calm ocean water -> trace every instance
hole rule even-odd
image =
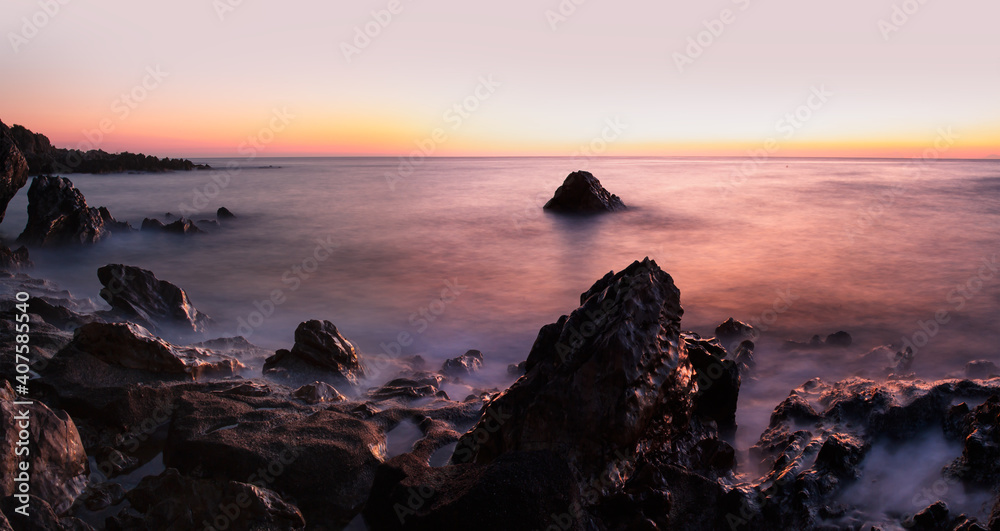
[[[770,411],[792,388],[815,376],[833,379],[878,370],[886,361],[857,359],[877,345],[913,343],[918,352],[913,370],[932,379],[960,370],[970,359],[1000,360],[1000,277],[1000,161],[942,161],[777,159],[755,164],[739,159],[607,158],[584,162],[558,158],[433,158],[402,169],[395,158],[295,158],[234,161],[238,170],[225,171],[227,160],[202,159],[220,170],[146,175],[69,176],[92,206],[107,206],[116,217],[138,226],[144,218],[195,211],[192,219],[214,218],[215,209],[225,205],[239,217],[209,234],[190,238],[140,234],[117,238],[85,250],[32,251],[37,275],[57,281],[77,296],[98,299],[97,267],[119,262],[143,267],[187,290],[196,306],[220,323],[214,335],[244,335],[265,348],[290,348],[295,325],[306,319],[331,319],[364,353],[421,354],[434,365],[474,347],[484,352],[488,361],[482,384],[507,386],[506,365],[524,360],[539,328],[579,305],[579,294],[604,274],[649,255],[671,274],[682,293],[684,328],[708,335],[728,316],[758,324],[764,332],[757,351],[759,380],[745,382],[741,400],[742,446],[757,437]],[[570,171],[589,169],[630,207],[629,212],[590,219],[565,218],[541,212],[541,206]],[[792,353],[778,348],[785,339],[804,341],[842,329],[854,335],[852,348]],[[26,188],[12,202],[0,232],[9,241],[25,226]]]

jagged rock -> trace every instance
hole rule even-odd
[[[28,515],[25,516],[15,510],[23,504],[12,496],[7,497],[0,500],[0,509],[7,519],[0,518],[0,531],[5,523],[8,529],[19,531],[95,531],[92,527],[79,519],[72,517],[60,517],[43,498],[30,494]]]
[[[13,271],[32,267],[33,265],[29,257],[29,253],[27,247],[21,246],[13,251],[4,245],[0,245],[0,270]]]
[[[28,164],[24,156],[16,145],[15,141],[11,136],[9,128],[0,120],[0,223],[4,218],[6,209],[10,201],[27,182],[28,174]]]
[[[976,360],[968,363],[965,368],[966,377],[973,379],[987,379],[996,376],[1000,376],[1000,368],[994,362],[986,360]]]
[[[239,478],[294,500],[311,525],[339,529],[346,525],[360,510],[366,500],[377,465],[384,459],[385,435],[376,422],[367,422],[355,416],[328,408],[319,410],[271,397],[262,398],[198,393],[187,393],[177,400],[163,455],[165,466],[179,469],[183,474],[206,478],[218,477]]]
[[[111,482],[102,482],[104,483],[90,484],[75,502],[75,506],[83,506],[88,510],[94,512],[100,511],[108,507],[119,504],[125,499],[126,493],[125,489],[119,483]]]
[[[938,501],[917,513],[911,518],[904,522],[904,527],[918,531],[936,531],[949,528],[949,509],[946,503]]]
[[[100,291],[101,297],[111,305],[114,310],[130,320],[157,331],[165,330],[183,333],[202,333],[211,320],[192,305],[185,291],[171,283],[157,279],[152,272],[136,267],[119,264],[112,264],[99,268],[98,277],[104,288]]]
[[[72,343],[66,348],[86,353],[107,364],[159,374],[183,376],[187,378],[197,378],[207,376],[231,376],[246,368],[243,364],[233,358],[218,355],[206,349],[175,346],[153,335],[142,326],[132,323],[91,323],[76,329]]]
[[[302,376],[319,372],[331,377],[337,381],[355,385],[358,378],[364,377],[364,370],[360,363],[355,347],[339,332],[334,324],[328,321],[311,320],[299,324],[294,335],[295,343],[291,350],[279,350],[265,361],[264,368],[265,373],[274,373],[282,369],[293,375]]]
[[[440,397],[448,400],[448,395],[443,391],[438,388],[441,382],[439,378],[421,378],[397,378],[388,382],[379,388],[370,390],[367,394],[371,398],[375,400],[386,400],[396,398],[402,399],[408,401],[429,397]]]
[[[735,347],[745,340],[756,340],[758,335],[755,329],[750,325],[730,318],[715,329],[715,337],[728,352],[734,352]]]
[[[145,218],[141,225],[141,231],[158,232],[185,235],[203,233],[192,221],[184,218],[179,219],[166,225],[158,220],[149,218]]]
[[[196,479],[183,476],[175,469],[168,469],[158,476],[143,478],[135,488],[128,492],[127,497],[133,508],[143,514],[143,529],[150,531],[165,531],[177,529],[197,529],[209,527],[216,529],[250,529],[264,531],[304,530],[305,521],[300,511],[293,505],[286,502],[276,493],[264,487],[233,481],[210,479]]]
[[[584,171],[578,171],[570,174],[556,191],[553,197],[544,205],[544,209],[565,213],[592,214],[596,213],[621,211],[627,208],[618,196],[609,193],[591,173]]]
[[[756,365],[756,362],[754,356],[754,350],[755,346],[753,342],[749,340],[744,340],[737,346],[733,357],[741,374],[746,374],[752,371]]]
[[[97,208],[88,207],[84,196],[68,179],[48,176],[39,176],[34,179],[28,191],[28,221],[17,242],[29,245],[42,246],[73,244],[93,244],[109,236],[111,232]]]
[[[971,410],[964,402],[949,409],[949,420],[947,424],[952,437],[963,442],[963,455],[949,466],[948,470],[956,476],[969,483],[975,483],[989,487],[1000,485],[1000,395],[994,395],[982,404]]]
[[[107,208],[102,206],[98,208],[98,213],[107,228],[113,233],[126,233],[133,232],[136,230],[127,222],[121,222],[115,219]]]
[[[315,382],[313,383],[304,385],[293,391],[292,396],[300,399],[309,404],[315,404],[327,402],[340,402],[348,400],[332,386],[323,382]]]
[[[441,373],[449,376],[455,377],[468,376],[479,371],[482,367],[484,360],[482,352],[475,350],[470,350],[456,358],[446,360],[442,366]]]
[[[222,219],[231,219],[237,217],[230,211],[224,207],[220,207],[217,211],[217,218],[221,220]]]
[[[52,410],[40,401],[28,406],[14,405],[14,400],[22,400],[5,380],[0,387],[0,438],[7,451],[0,454],[0,496],[21,495],[15,480],[20,473],[19,464],[24,457],[15,455],[15,449],[19,447],[21,422],[27,422],[30,439],[30,493],[51,505],[56,514],[65,513],[86,486],[89,472],[87,457],[79,434],[73,421],[65,412]],[[5,511],[9,519],[13,516]],[[25,411],[28,418],[23,419]]]

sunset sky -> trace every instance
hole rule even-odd
[[[1000,4],[994,0],[843,0],[832,4],[794,0],[725,0],[676,2],[581,0],[511,0],[504,2],[373,0],[346,2],[234,0],[176,0],[172,2],[20,0],[0,4],[5,39],[0,90],[0,119],[44,133],[59,147],[92,144],[108,151],[134,151],[173,156],[237,156],[255,141],[260,155],[404,155],[421,146],[432,155],[572,155],[584,145],[603,155],[741,155],[769,144],[775,156],[919,156],[944,134],[954,140],[940,156],[977,158],[1000,154]],[[356,38],[366,26],[374,37]]]

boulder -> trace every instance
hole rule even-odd
[[[95,323],[82,326],[75,331],[73,341],[67,348],[86,353],[103,362],[115,366],[158,374],[182,376],[188,379],[211,376],[231,376],[246,368],[243,364],[233,358],[216,354],[206,349],[175,346],[153,335],[142,326],[132,323]]]
[[[753,341],[757,339],[758,333],[751,325],[730,318],[715,329],[715,337],[728,352],[734,352],[736,347],[742,342],[746,340]]]
[[[482,352],[475,350],[470,350],[460,356],[452,359],[446,360],[442,366],[441,373],[448,376],[457,377],[468,376],[479,371],[482,367],[484,360]]]
[[[545,204],[543,208],[551,211],[564,213],[587,214],[621,211],[627,208],[618,196],[609,193],[591,173],[584,171],[578,171],[570,174],[556,191],[553,197]]]
[[[29,253],[27,247],[21,246],[13,251],[0,243],[0,270],[13,271],[32,267],[34,265],[29,258]]]
[[[315,404],[327,402],[340,402],[348,400],[333,387],[323,382],[316,382],[304,385],[293,391],[292,396],[301,400],[309,404]]]
[[[107,208],[102,206],[98,208],[98,213],[107,228],[113,233],[126,233],[133,232],[136,230],[127,222],[122,222],[115,219]]]
[[[30,481],[31,493],[48,504],[56,514],[64,514],[87,485],[89,472],[87,456],[79,434],[73,421],[65,412],[53,410],[39,402],[27,406],[15,405],[14,401],[24,399],[16,394],[8,382],[4,381],[0,389],[0,438],[6,451],[0,454],[0,498],[20,493],[14,478],[20,473],[19,464],[24,457],[15,455],[14,449],[19,447],[20,440],[18,423],[23,421],[23,413],[27,412],[28,431],[30,435]],[[13,516],[7,512],[8,519]]]
[[[302,323],[297,327],[294,336],[295,343],[291,350],[279,350],[265,361],[264,368],[265,373],[277,374],[283,370],[294,376],[305,376],[315,373],[321,373],[339,382],[355,385],[358,379],[364,377],[365,373],[360,363],[357,352],[353,344],[340,334],[335,325],[329,321],[310,320]]]
[[[111,305],[114,311],[129,320],[137,322],[156,331],[176,331],[181,334],[202,333],[211,320],[193,306],[184,290],[166,281],[159,280],[152,272],[136,267],[119,264],[111,264],[98,269],[98,278],[103,286],[100,296]]]
[[[237,217],[225,207],[220,207],[217,211],[217,217],[219,220],[224,219],[231,219]]]
[[[28,192],[28,223],[16,241],[27,245],[46,246],[72,244],[93,244],[109,236],[112,232],[106,225],[98,209],[88,206],[83,194],[75,188],[70,180],[64,178],[48,176],[40,176],[34,178]]]
[[[177,529],[239,529],[268,531],[302,530],[305,526],[305,520],[298,509],[267,488],[247,483],[217,479],[199,479],[182,476],[176,469],[168,469],[159,475],[145,477],[126,495],[132,508],[144,515],[142,529],[150,531],[165,531]]]
[[[825,341],[825,345],[830,347],[845,348],[851,346],[853,340],[851,335],[844,331],[839,331],[832,334],[828,335]]]
[[[28,174],[28,164],[24,156],[16,145],[14,140],[11,136],[9,128],[0,121],[0,223],[4,218],[8,203],[27,182]]]

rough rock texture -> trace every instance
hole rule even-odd
[[[93,244],[109,236],[112,232],[106,225],[98,209],[88,206],[83,195],[68,179],[49,176],[39,176],[34,179],[28,191],[28,221],[17,241],[26,245],[43,246],[74,244]]]
[[[177,347],[153,335],[146,329],[133,323],[91,323],[76,329],[70,348],[86,353],[106,363],[130,369],[170,375],[186,375],[192,378],[208,376],[231,376],[246,368],[237,359],[215,354],[205,349],[190,347]]]
[[[13,271],[31,267],[33,264],[30,259],[28,249],[22,246],[13,251],[0,243],[0,270]]]
[[[76,518],[70,517],[60,517],[44,499],[31,495],[29,503],[30,507],[28,517],[16,512],[16,508],[23,504],[12,496],[0,499],[0,510],[7,519],[0,517],[0,531],[11,528],[15,531],[94,531],[91,526]]]
[[[715,337],[726,350],[732,353],[740,343],[746,340],[755,341],[758,335],[756,331],[751,325],[730,318],[715,329]]]
[[[545,209],[557,212],[568,213],[589,214],[620,211],[627,208],[618,196],[609,193],[591,173],[584,171],[578,171],[570,174],[556,191],[553,197],[544,205]]]
[[[441,373],[445,375],[456,377],[468,376],[480,370],[484,362],[484,358],[482,352],[475,350],[470,350],[460,356],[452,359],[446,360],[442,366]]]
[[[165,531],[177,529],[204,529],[207,523],[217,529],[235,529],[269,531],[299,530],[305,527],[304,518],[298,509],[267,488],[235,481],[196,479],[181,476],[176,469],[168,469],[158,476],[150,476],[142,479],[138,485],[127,494],[131,507],[144,515],[140,529],[148,531]]]
[[[107,208],[102,206],[98,208],[98,213],[107,228],[113,233],[125,233],[134,232],[135,230],[129,223],[116,220]]]
[[[88,462],[80,436],[73,421],[65,412],[52,410],[38,402],[28,406],[14,405],[13,401],[21,399],[5,380],[0,387],[0,439],[6,450],[0,456],[0,498],[18,493],[15,478],[20,472],[17,465],[25,458],[15,455],[14,449],[18,448],[20,423],[27,422],[30,436],[29,452],[31,493],[51,505],[56,514],[65,513],[79,494],[85,489],[89,472]],[[27,411],[27,421],[23,418]]]
[[[8,203],[27,182],[28,174],[28,164],[24,156],[16,145],[7,126],[0,121],[0,222],[3,222]]]
[[[291,350],[280,350],[266,360],[264,367],[265,373],[277,374],[281,371],[287,371],[293,375],[309,375],[315,373],[321,373],[332,378],[336,381],[356,385],[358,378],[364,377],[364,370],[360,363],[356,349],[337,329],[335,325],[328,321],[311,320],[301,323],[297,328],[294,335],[295,344]]]
[[[315,404],[327,402],[341,402],[347,399],[333,387],[323,382],[315,382],[313,383],[304,385],[293,391],[292,396],[296,398],[300,399],[309,404]]]
[[[692,335],[681,337],[679,292],[670,277],[649,259],[634,263],[617,274],[609,273],[581,296],[581,308],[542,328],[526,361],[527,374],[487,403],[480,421],[461,437],[448,466],[436,468],[403,454],[380,468],[365,515],[385,529],[424,529],[453,525],[479,511],[486,529],[592,529],[709,529],[724,523],[719,512],[703,510],[706,503],[719,501],[726,493],[718,478],[732,478],[733,448],[719,438],[716,425],[732,426],[740,377],[721,347]],[[405,522],[384,515],[409,509]]]
[[[98,269],[98,277],[103,287],[99,295],[124,317],[155,331],[176,331],[181,334],[204,332],[211,320],[193,306],[184,290],[168,282],[157,279],[152,272],[136,267],[119,264],[111,264]]]

